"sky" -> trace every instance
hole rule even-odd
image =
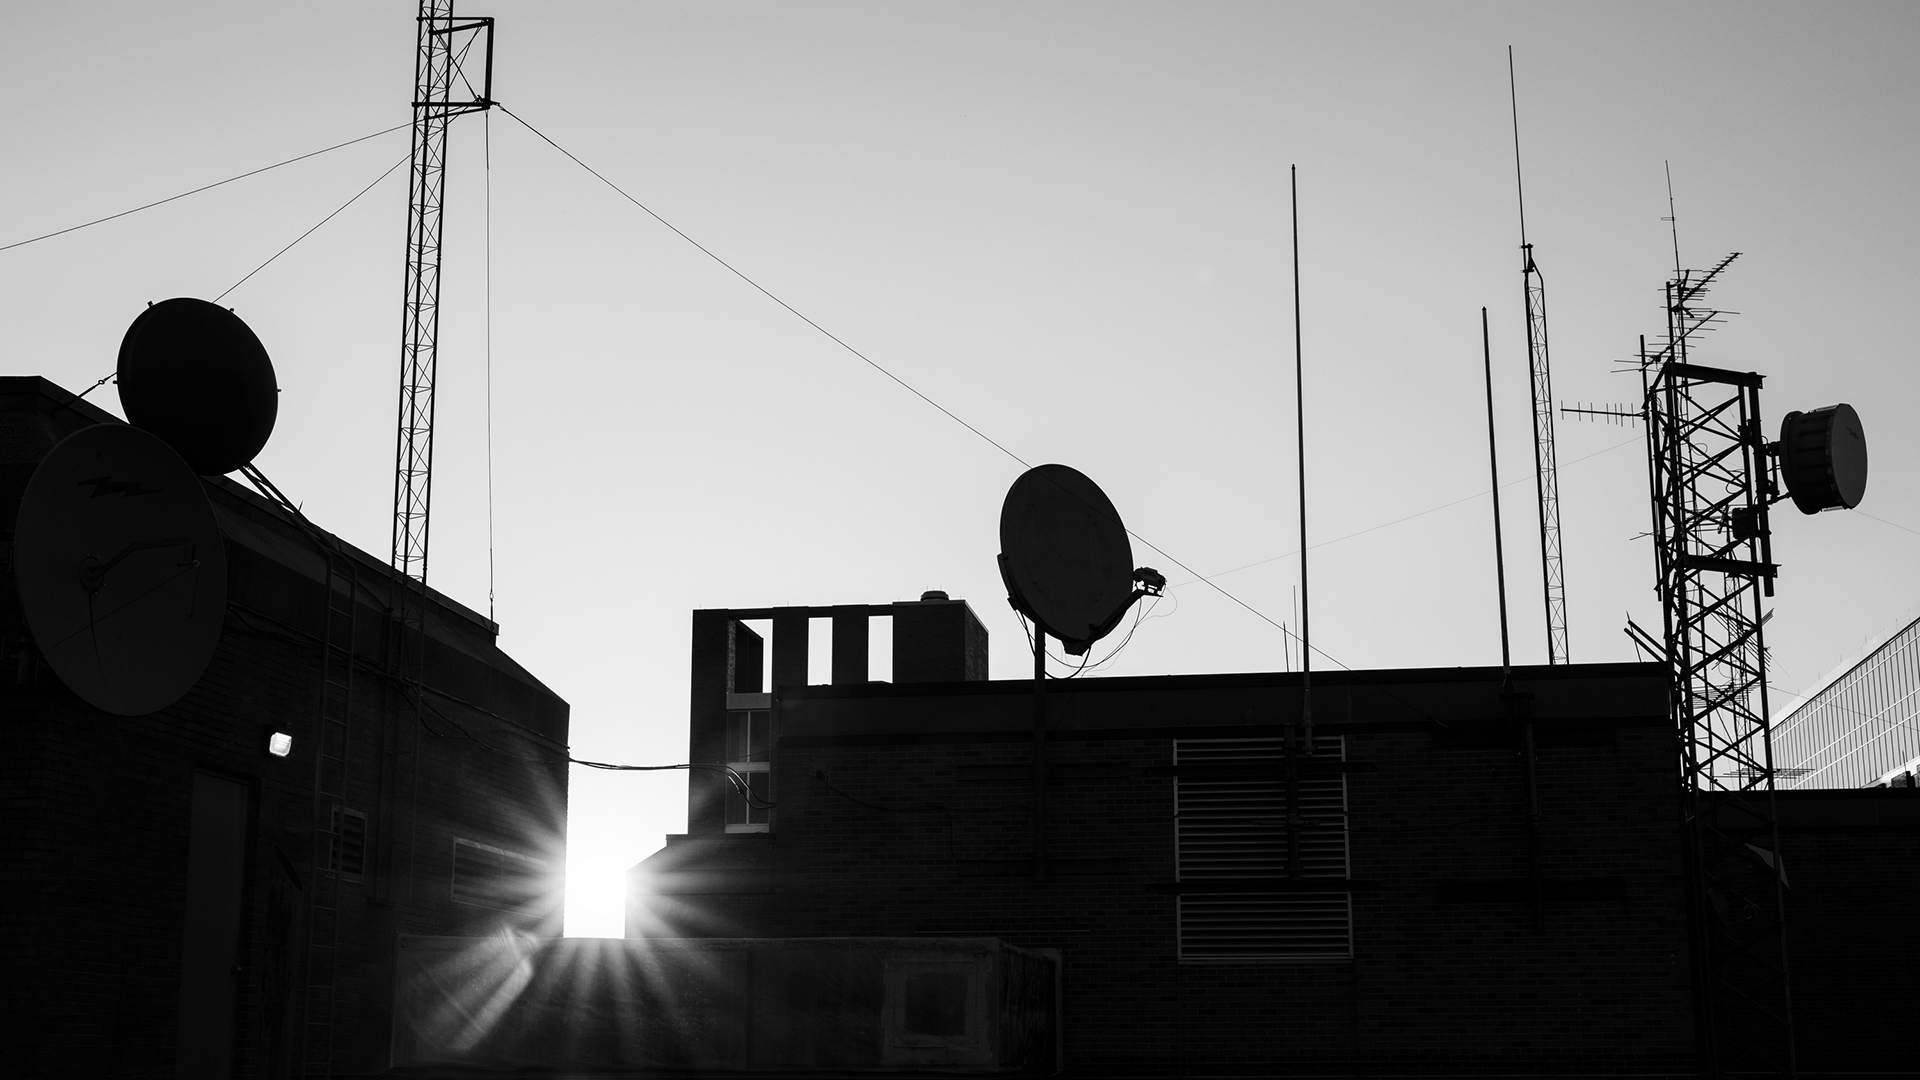
[[[1281,669],[1299,574],[1289,169],[1297,166],[1309,554],[1317,667],[1456,666],[1499,662],[1479,311],[1489,309],[1515,661],[1545,662],[1507,56],[1515,48],[1528,235],[1547,280],[1555,398],[1568,403],[1634,403],[1637,337],[1663,331],[1660,286],[1673,270],[1743,253],[1712,295],[1732,316],[1695,361],[1766,374],[1764,416],[1849,401],[1867,429],[1872,477],[1859,512],[1775,516],[1775,558],[1784,566],[1767,631],[1776,707],[1892,631],[1920,598],[1920,372],[1910,323],[1920,274],[1919,6],[1908,4],[474,3],[457,13],[498,17],[494,96],[515,112],[457,119],[450,136],[429,582],[501,624],[500,645],[571,703],[575,757],[646,765],[685,761],[691,609],[894,602],[935,588],[967,600],[990,632],[993,675],[1017,679],[1031,661],[995,569],[999,504],[1025,462],[1072,464],[1102,485],[1171,587],[1102,675]],[[277,431],[256,464],[319,523],[379,556],[389,552],[407,183],[405,129],[119,219],[0,252],[0,369],[82,389],[112,371],[120,335],[149,300],[222,294],[269,348],[283,392]],[[416,13],[409,3],[0,4],[0,247],[408,122]],[[1635,660],[1623,624],[1658,625],[1641,431],[1561,417],[1557,439],[1572,659]],[[568,933],[619,936],[624,871],[684,827],[684,774],[574,770],[567,842]],[[544,142],[529,124],[852,350],[798,318]],[[247,274],[337,209],[340,213],[251,277]]]

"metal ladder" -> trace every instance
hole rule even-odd
[[[350,722],[353,699],[355,629],[358,587],[348,556],[336,551],[327,558],[322,664],[322,689],[315,733],[316,747],[313,795],[313,833],[311,886],[297,1076],[332,1077],[339,963],[342,829],[348,775]]]

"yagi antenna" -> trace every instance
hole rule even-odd
[[[1604,404],[1584,403],[1577,405],[1562,404],[1559,411],[1564,415],[1570,415],[1580,419],[1630,426],[1643,418],[1639,408],[1621,404]]]

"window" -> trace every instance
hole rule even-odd
[[[733,774],[728,776],[725,826],[728,833],[769,832],[772,801],[770,764],[772,740],[772,713],[770,708],[729,710],[726,721],[727,763]]]
[[[538,905],[547,891],[546,866],[542,861],[497,847],[464,839],[455,839],[454,843],[451,892],[453,901],[507,911],[517,911]]]
[[[1348,833],[1343,736],[1314,738],[1312,756],[1297,751],[1294,804],[1288,805],[1285,746],[1281,738],[1175,741],[1176,878],[1183,886],[1178,902],[1179,956],[1183,962],[1346,960],[1351,954]],[[1298,851],[1299,875],[1288,864],[1290,850]]]

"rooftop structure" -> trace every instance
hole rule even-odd
[[[1773,747],[1783,788],[1914,787],[1920,768],[1920,618],[1914,618],[1863,656],[1844,664],[1773,724]]]
[[[13,1031],[37,1033],[8,1047],[9,1067],[33,1075],[283,1076],[361,1074],[385,1069],[390,1056],[396,935],[558,934],[566,796],[567,704],[495,645],[496,625],[435,591],[423,590],[424,644],[418,683],[395,675],[395,597],[408,583],[380,560],[300,522],[278,505],[222,477],[202,477],[224,548],[227,575],[220,641],[203,676],[178,702],[147,715],[110,715],[73,693],[44,661],[9,574],[0,585],[0,765],[9,797],[0,808],[0,848],[10,971],[2,1003]],[[12,531],[22,491],[47,452],[74,431],[121,421],[39,377],[0,377],[0,527]]]

